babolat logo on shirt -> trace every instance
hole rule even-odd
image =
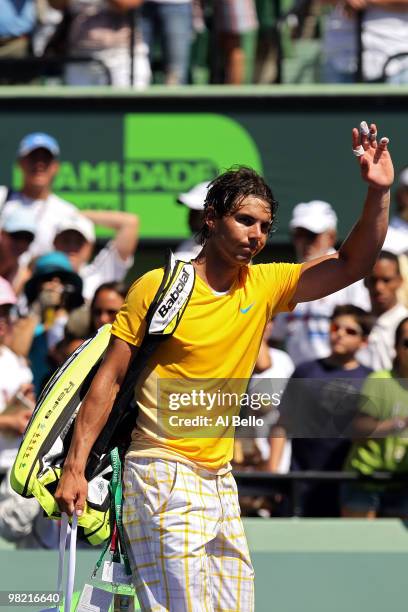
[[[150,334],[166,333],[172,333],[177,325],[183,313],[192,292],[194,285],[195,276],[192,264],[180,261],[173,261],[173,273],[169,281],[163,289],[154,311],[148,330]]]

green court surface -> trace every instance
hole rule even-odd
[[[268,520],[251,519],[246,521],[246,529],[256,574],[256,612],[359,612],[383,612],[387,610],[403,610],[407,608],[405,587],[408,558],[408,532],[405,524],[397,520],[379,520],[375,521],[351,520],[278,519]]]
[[[366,612],[380,612],[406,609],[406,578],[408,563],[408,532],[404,523],[397,520],[378,520],[372,522],[357,520],[246,519],[245,525],[256,573],[256,612]],[[21,551],[0,547],[1,591],[55,590],[58,559],[58,551]],[[98,556],[96,551],[80,551],[78,555],[76,577],[76,589],[81,590],[85,582],[91,582],[90,576]],[[4,606],[4,610],[16,611],[40,610],[41,605],[36,607]]]

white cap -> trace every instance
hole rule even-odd
[[[208,181],[197,184],[189,192],[181,193],[177,199],[178,202],[184,204],[189,208],[195,210],[204,210],[204,205],[205,199],[207,195],[209,182]]]
[[[71,230],[79,232],[88,242],[95,242],[95,235],[94,224],[89,219],[82,215],[78,214],[74,214],[63,219],[58,225],[54,236],[57,236],[63,232]]]
[[[305,203],[300,203],[295,206],[292,212],[292,218],[289,224],[290,229],[303,228],[317,234],[319,234],[329,230],[335,230],[337,226],[337,216],[330,204],[324,201],[316,200]]]

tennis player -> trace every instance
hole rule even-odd
[[[242,167],[225,172],[212,182],[205,202],[205,220],[201,234],[203,249],[193,263],[196,273],[194,290],[177,330],[152,357],[135,390],[139,413],[126,461],[124,476],[124,520],[136,591],[143,611],[200,612],[251,612],[254,608],[254,574],[241,521],[236,487],[229,465],[233,449],[233,437],[228,426],[220,436],[211,435],[213,428],[197,427],[184,436],[166,435],[158,408],[157,387],[161,380],[174,380],[173,391],[180,390],[182,381],[197,380],[249,379],[254,366],[265,326],[276,312],[292,309],[297,302],[318,299],[363,278],[373,266],[386,234],[393,168],[387,148],[388,139],[376,140],[377,126],[364,123],[352,133],[353,150],[359,162],[362,177],[369,185],[361,216],[338,252],[303,264],[276,263],[250,266],[251,261],[264,247],[276,213],[276,203],[270,189],[256,172]],[[163,269],[157,269],[147,273],[133,284],[113,326],[111,341],[105,358],[82,405],[56,497],[61,511],[82,513],[87,492],[84,470],[90,450],[106,421],[131,359],[144,335],[146,312],[163,276]],[[191,418],[199,414],[199,408],[191,401],[189,408]]]

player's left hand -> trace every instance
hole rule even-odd
[[[352,133],[352,143],[353,151],[357,158],[359,163],[362,177],[372,188],[382,190],[389,189],[393,182],[394,178],[394,170],[392,160],[388,150],[389,138],[383,137],[377,143],[377,128],[375,124],[371,124],[369,128],[364,120],[360,125],[360,129],[353,128]]]

